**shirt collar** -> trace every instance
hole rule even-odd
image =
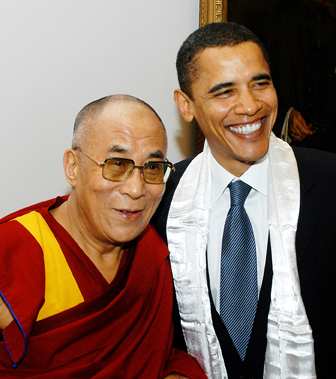
[[[267,188],[268,166],[268,153],[260,160],[254,164],[239,178],[237,178],[218,163],[214,157],[210,153],[210,162],[212,185],[212,203],[216,203],[220,197],[231,181],[235,179],[239,179],[250,185],[254,189],[262,194],[262,195],[267,196]]]

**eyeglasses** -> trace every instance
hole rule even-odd
[[[108,158],[102,163],[99,162],[94,158],[84,151],[79,147],[75,148],[81,152],[99,166],[102,167],[102,176],[109,181],[120,182],[124,181],[131,175],[135,168],[141,169],[144,181],[149,184],[163,184],[167,182],[170,175],[175,169],[172,163],[168,161],[150,161],[146,162],[143,166],[136,166],[134,161],[130,159],[122,158]]]

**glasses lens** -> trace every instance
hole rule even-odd
[[[122,181],[126,179],[131,173],[133,170],[134,165],[133,161],[125,159],[111,158],[105,162],[103,169],[103,177],[108,180],[115,181]]]
[[[144,166],[143,172],[144,178],[147,183],[157,184],[161,184],[166,182],[168,180],[171,170],[171,166],[169,163],[165,162],[147,162]]]

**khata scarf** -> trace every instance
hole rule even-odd
[[[296,159],[290,146],[271,134],[269,151],[268,220],[272,253],[273,277],[270,309],[268,319],[267,344],[264,373],[264,378],[271,379],[287,378],[308,379],[316,378],[315,370],[313,337],[300,293],[300,286],[296,261],[295,240],[300,203],[300,185]],[[209,227],[211,200],[211,190],[210,149],[206,141],[204,151],[191,162],[182,177],[173,197],[167,221],[167,236],[174,281],[184,335],[189,352],[198,359],[209,378],[218,379],[228,378],[220,346],[212,323],[209,293],[207,282],[206,252]]]

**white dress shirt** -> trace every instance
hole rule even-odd
[[[230,206],[230,192],[227,186],[234,180],[241,180],[250,185],[252,188],[245,202],[245,209],[250,219],[254,233],[256,244],[258,275],[258,285],[259,293],[262,283],[266,259],[268,236],[267,207],[267,189],[268,159],[267,155],[260,161],[251,166],[240,178],[237,178],[222,167],[211,154],[210,160],[212,185],[210,227],[207,249],[207,254],[211,291],[215,306],[219,313],[220,303],[220,276],[222,236],[226,219]]]

